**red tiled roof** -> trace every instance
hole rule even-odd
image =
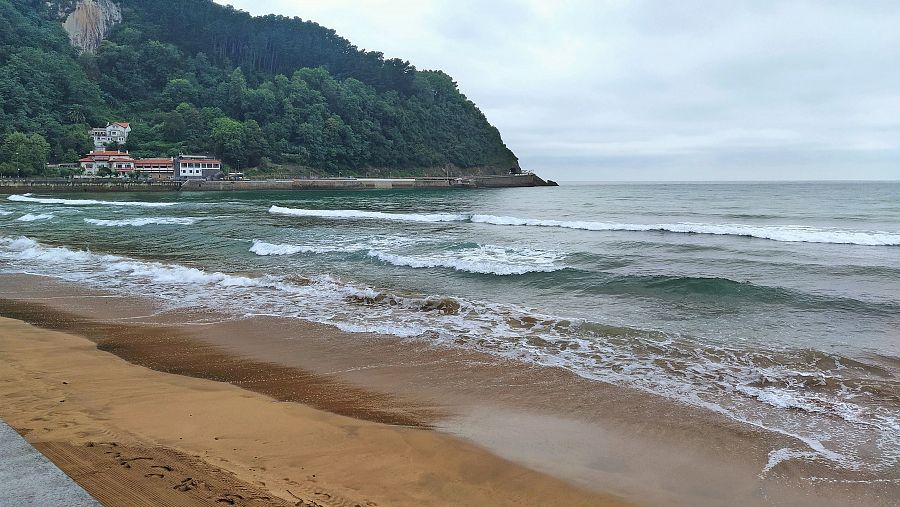
[[[213,159],[183,159],[182,158],[181,163],[208,163],[221,164],[221,161]]]
[[[113,125],[118,125],[123,127],[124,128],[129,128],[130,124],[129,122],[113,122]]]

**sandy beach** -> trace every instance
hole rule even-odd
[[[79,336],[40,329],[9,318],[0,320],[0,356],[0,395],[4,400],[1,416],[94,496],[106,505],[202,505],[220,503],[243,505],[625,505],[620,501],[578,488],[504,460],[462,441],[429,430],[376,423],[329,413],[297,403],[286,403],[224,383],[152,371],[97,349],[96,344]]]

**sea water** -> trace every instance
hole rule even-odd
[[[452,347],[470,348],[532,364],[561,367],[588,379],[633,387],[719,413],[745,424],[796,437],[797,448],[774,449],[763,474],[785,459],[816,461],[884,480],[900,482],[900,183],[571,184],[556,188],[424,191],[188,193],[177,194],[13,195],[0,204],[0,272],[36,273],[118,293],[153,297],[170,309],[225,309],[236,316],[278,315],[330,324],[348,332],[375,332]]]

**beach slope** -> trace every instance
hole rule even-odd
[[[41,329],[13,319],[0,319],[0,416],[104,505],[363,505],[622,505],[618,500],[581,489],[502,459],[463,441],[426,429],[382,424],[329,413],[298,403],[283,402],[224,383],[155,371],[129,363],[97,348],[93,342],[79,336]]]

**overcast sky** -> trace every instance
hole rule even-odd
[[[454,77],[463,92],[482,109],[526,168],[559,180],[900,179],[900,1],[749,1],[453,0],[218,0],[254,14],[278,13],[315,21],[335,30],[358,46],[408,60],[420,69],[442,69]]]

